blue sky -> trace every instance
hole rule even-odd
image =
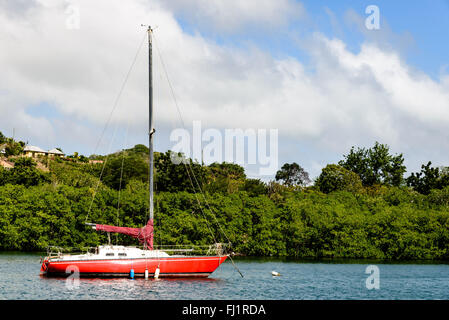
[[[262,28],[262,32],[258,32],[257,28],[251,28],[249,32],[244,32],[237,34],[220,33],[190,22],[181,14],[175,15],[183,28],[188,33],[193,34],[198,31],[204,36],[218,43],[237,47],[250,42],[276,56],[294,56],[301,60],[307,60],[307,54],[303,52],[298,52],[298,45],[292,40],[294,36],[301,37],[307,37],[314,32],[321,32],[328,36],[341,38],[352,52],[358,52],[366,37],[355,24],[348,21],[345,17],[349,11],[353,11],[365,19],[368,15],[364,13],[366,7],[373,4],[378,6],[380,11],[381,29],[385,28],[382,24],[387,23],[393,34],[398,36],[409,37],[409,42],[406,48],[402,48],[400,43],[388,43],[395,48],[403,50],[407,60],[411,65],[424,71],[432,77],[437,78],[442,68],[449,67],[449,18],[449,0],[435,0],[430,2],[418,1],[375,1],[347,0],[331,1],[317,0],[315,1],[301,1],[305,8],[308,15],[307,19],[299,19],[291,22],[287,29],[268,32]],[[337,28],[336,28],[326,8],[330,10],[336,18]]]
[[[151,21],[156,29],[182,113],[189,129],[193,120],[201,120],[204,128],[216,128],[222,132],[227,128],[279,128],[279,166],[286,162],[298,162],[315,178],[325,164],[338,162],[352,145],[370,147],[377,141],[390,145],[393,153],[404,153],[409,172],[419,170],[421,164],[430,160],[436,165],[448,165],[449,117],[449,0],[419,1],[296,1],[292,0],[229,2],[192,0],[188,2],[151,0],[145,2],[134,0],[128,2],[100,0],[94,2],[79,0],[74,5],[79,7],[81,27],[72,31],[67,25],[67,6],[48,0],[37,0],[29,5],[0,4],[0,37],[4,40],[0,60],[3,76],[0,82],[0,131],[10,136],[15,127],[16,137],[44,148],[60,147],[67,153],[78,152],[85,155],[113,151],[140,143],[147,144],[146,123],[146,52],[141,52],[118,109],[101,142],[100,137],[113,103],[142,35],[140,23]],[[156,114],[158,133],[155,145],[157,150],[164,151],[174,146],[169,137],[173,129],[180,125],[166,84],[155,52]],[[380,30],[367,30],[364,26],[367,5],[377,5],[380,12]],[[246,166],[248,176],[257,177],[257,167]],[[109,144],[116,125],[118,129],[114,143]],[[127,139],[122,136],[130,122],[130,133]]]
[[[352,0],[330,1],[317,1],[300,1],[307,13],[307,18],[290,21],[288,27],[282,30],[268,31],[262,28],[262,33],[255,27],[235,34],[221,33],[191,21],[182,14],[175,15],[186,33],[193,35],[197,33],[221,45],[236,47],[246,46],[250,43],[276,57],[292,56],[307,64],[309,57],[307,51],[302,48],[296,40],[301,37],[306,39],[315,32],[320,32],[331,38],[338,38],[344,41],[349,51],[356,53],[360,52],[361,46],[367,39],[367,32],[361,29],[355,22],[347,17],[350,12],[360,15],[363,20],[368,16],[365,12],[365,8],[372,4],[379,6],[381,31],[371,31],[383,34],[378,41],[400,53],[409,66],[424,72],[437,82],[441,74],[449,72],[449,1],[445,0],[432,1],[431,4],[420,1],[356,1]],[[280,150],[281,158],[286,162],[296,161],[310,164],[314,159],[323,158],[334,163],[342,159],[342,154],[324,149],[318,149],[308,141],[284,138]],[[376,139],[372,139],[371,143],[363,147],[371,147]],[[412,166],[416,171],[418,166],[416,161]],[[397,149],[392,151],[399,153],[404,151]]]

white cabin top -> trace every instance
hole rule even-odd
[[[59,261],[82,260],[100,260],[123,259],[153,258],[159,258],[170,257],[166,252],[159,250],[145,250],[135,247],[131,247],[112,245],[103,245],[97,247],[96,253],[90,253],[75,255],[67,254],[63,254],[56,257],[51,257],[51,261]]]

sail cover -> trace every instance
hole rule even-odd
[[[139,228],[121,227],[106,225],[96,224],[94,228],[98,231],[101,231],[119,233],[128,235],[138,239],[148,249],[153,250],[153,219],[150,219],[145,227]]]

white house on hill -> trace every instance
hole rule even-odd
[[[36,146],[31,146],[27,145],[24,149],[25,156],[30,157],[42,156],[59,157],[63,157],[64,153],[57,149],[56,148],[49,151],[46,151]]]
[[[25,156],[29,157],[33,157],[33,158],[40,155],[44,156],[48,153],[47,152],[36,146],[32,146],[28,145],[24,147]]]
[[[52,156],[56,156],[63,157],[64,155],[64,153],[59,150],[55,148],[49,151],[48,152],[49,155]]]

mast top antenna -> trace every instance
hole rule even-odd
[[[153,29],[150,25],[146,24],[141,24],[142,27],[146,27],[148,28],[147,31],[151,31],[151,32],[155,29],[159,27],[157,26],[156,25]]]

